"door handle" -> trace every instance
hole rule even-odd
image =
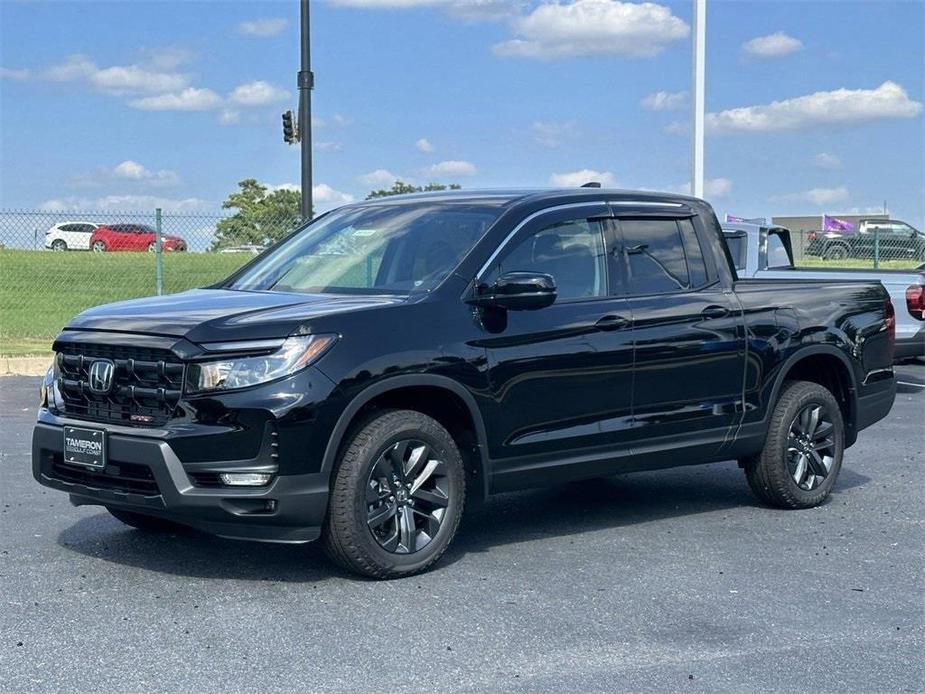
[[[701,314],[703,319],[713,319],[724,318],[730,314],[730,310],[724,306],[712,305],[704,308]]]
[[[626,318],[615,314],[608,314],[599,319],[595,324],[595,328],[602,331],[612,331],[621,329],[629,325],[630,321]]]

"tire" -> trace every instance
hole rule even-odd
[[[847,247],[842,244],[833,244],[826,248],[823,253],[823,258],[826,260],[845,260],[849,255]]]
[[[98,253],[106,252],[108,250],[106,246],[105,242],[101,241],[102,240],[97,240],[92,244],[91,251]]]
[[[817,383],[801,381],[790,381],[785,383],[771,416],[767,437],[763,450],[756,458],[744,461],[746,477],[752,491],[760,500],[772,506],[789,509],[811,508],[822,503],[835,485],[842,463],[845,435],[840,407],[831,392]],[[812,414],[817,407],[820,413],[816,420],[815,433],[800,432],[813,424]],[[815,472],[826,472],[823,477]],[[808,419],[803,419],[805,413],[809,413]]]
[[[57,239],[52,242],[50,247],[52,251],[60,252],[67,251],[68,249],[66,242],[62,239]]]
[[[465,497],[465,476],[462,458],[455,440],[437,421],[419,412],[408,410],[387,410],[380,412],[357,427],[343,451],[334,472],[328,512],[323,532],[324,545],[330,557],[347,570],[370,578],[387,579],[409,576],[426,570],[440,558],[456,533],[463,510]]]
[[[154,242],[150,242],[147,247],[147,251],[152,253],[156,252],[156,243]]]
[[[156,517],[116,508],[107,507],[108,512],[115,518],[125,524],[142,531],[149,532],[166,532],[175,531],[181,527],[178,524]]]

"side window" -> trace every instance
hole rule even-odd
[[[557,288],[557,301],[602,296],[607,292],[606,282],[607,268],[600,222],[581,219],[563,222],[549,226],[517,243],[491,271],[484,280],[490,284],[502,273],[512,271],[525,271],[546,273],[554,277]]]
[[[690,283],[693,288],[703,287],[709,282],[703,252],[693,224],[689,218],[677,221],[682,235],[690,276]]]
[[[73,224],[67,224],[60,227],[60,230],[64,232],[73,232],[79,230],[79,225]]]
[[[792,266],[792,261],[782,238],[778,233],[771,232],[768,234],[767,247],[767,264],[768,268],[773,268],[788,267]]]
[[[79,231],[84,233],[91,234],[95,231],[95,227],[90,224],[81,224]]]
[[[643,219],[622,219],[619,224],[623,239],[623,253],[626,263],[626,278],[628,294],[635,295],[678,292],[689,289],[691,285],[682,239],[678,224],[675,220]]]
[[[747,257],[747,238],[744,234],[728,233],[724,236],[735,266],[736,270],[745,270]]]

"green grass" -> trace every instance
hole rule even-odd
[[[808,256],[796,261],[796,265],[800,267],[850,269],[873,269],[873,259],[826,260],[818,257],[812,257]],[[922,264],[921,260],[902,259],[904,260],[879,260],[878,269],[891,270],[898,270],[913,269]]]
[[[75,252],[55,253],[44,251],[0,250],[0,356],[44,355],[50,351],[51,341],[69,319],[89,307],[120,300],[155,295],[155,257],[146,253],[122,253],[96,254]],[[172,293],[211,284],[225,277],[253,256],[242,254],[181,253],[165,255],[163,259],[164,293]],[[872,261],[857,259],[828,261],[807,256],[797,263],[802,267],[855,268],[872,268]],[[918,260],[881,261],[882,269],[909,269],[919,265]],[[358,276],[355,280],[363,287],[366,280]]]
[[[0,356],[46,355],[50,350],[51,341],[69,319],[89,307],[120,300],[154,295],[156,291],[155,278],[155,256],[147,253],[122,253],[98,254],[75,252],[58,253],[0,249]],[[246,254],[181,253],[163,255],[163,279],[164,293],[172,293],[211,284],[223,278],[253,256]]]

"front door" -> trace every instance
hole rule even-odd
[[[702,253],[694,217],[620,219],[616,221],[617,256],[622,262],[629,305],[632,314],[635,351],[635,377],[633,395],[634,424],[633,431],[634,450],[639,454],[696,447],[703,453],[718,450],[741,414],[746,345],[743,318],[735,296],[724,289]]]
[[[605,252],[603,217],[608,209],[601,205],[550,212],[529,222],[504,246],[480,280],[489,285],[500,273],[518,270],[549,273],[557,284],[557,301],[550,307],[533,311],[507,311],[485,316],[483,344],[488,360],[491,404],[486,423],[496,488],[521,485],[525,476],[561,473],[563,467],[570,467],[578,476],[597,465],[600,457],[612,453],[620,454],[632,424],[632,329],[627,301],[610,287],[612,258]]]

